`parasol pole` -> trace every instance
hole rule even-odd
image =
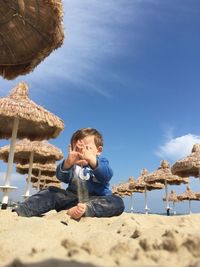
[[[191,200],[189,198],[189,214],[192,214],[191,207]]]
[[[1,186],[1,190],[3,191],[2,206],[1,208],[3,209],[7,209],[8,199],[8,194],[12,189],[16,189],[16,187],[14,187],[10,186],[11,175],[13,166],[14,155],[15,149],[15,145],[17,137],[17,134],[19,122],[19,118],[16,118],[15,116],[13,124],[11,140],[10,147],[9,155],[8,159],[7,170],[5,179],[5,183],[4,186]]]
[[[173,201],[173,211],[174,215],[176,215],[175,206],[175,201]]]
[[[38,178],[37,188],[38,192],[40,189],[40,185],[41,173],[41,169],[39,169]]]
[[[28,198],[30,195],[30,189],[31,179],[32,171],[33,161],[34,155],[34,151],[31,151],[29,158],[29,169],[27,182],[26,187],[26,191],[24,197],[24,198]]]
[[[147,193],[146,184],[145,187],[145,214],[148,214],[149,209],[147,205]]]
[[[198,174],[199,178],[199,182],[200,180],[200,168],[198,168],[198,170],[199,176]]]
[[[133,207],[133,193],[131,191],[131,197],[130,195],[131,201],[130,211],[132,214],[134,210]]]
[[[166,200],[166,208],[167,214],[169,217],[170,205],[169,207],[168,194],[168,190],[167,181],[165,178],[165,186]]]

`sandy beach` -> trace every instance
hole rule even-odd
[[[177,266],[200,267],[200,214],[187,215],[183,216],[172,216],[133,214],[123,213],[120,217],[106,218],[83,218],[78,222],[69,218],[64,210],[58,213],[52,211],[41,217],[28,218],[20,217],[8,210],[0,210],[0,266],[5,267],[17,267],[26,266],[33,267],[69,266],[73,267],[96,266]]]

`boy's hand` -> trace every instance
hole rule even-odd
[[[71,145],[68,146],[68,155],[67,159],[66,159],[63,167],[65,168],[63,169],[68,169],[72,167],[75,164],[77,164],[81,166],[85,166],[89,164],[93,169],[97,167],[97,163],[96,154],[95,155],[91,147],[86,145],[82,140],[78,140],[73,150]]]
[[[92,167],[92,169],[96,168],[97,164],[96,153],[95,155],[91,147],[86,145],[85,144],[83,141],[79,141],[81,142],[82,158],[84,160]]]
[[[75,148],[76,149],[72,150],[72,147],[70,143],[68,146],[68,156],[64,163],[64,169],[68,169],[72,167],[75,164],[80,164],[78,163],[82,157],[82,155],[79,151],[75,151],[77,150],[75,146]]]

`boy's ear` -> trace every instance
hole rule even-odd
[[[102,145],[101,147],[100,145],[97,150],[98,150],[98,155],[102,153],[103,149]]]

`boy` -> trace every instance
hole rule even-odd
[[[74,133],[71,138],[71,143],[68,147],[68,157],[57,167],[56,174],[57,178],[61,181],[68,184],[67,190],[57,188],[52,186],[37,193],[21,204],[15,210],[19,216],[27,216],[25,217],[37,216],[54,209],[58,211],[66,209],[69,216],[74,219],[79,219],[83,216],[94,217],[108,217],[120,215],[124,210],[124,204],[121,198],[112,194],[109,188],[109,182],[113,174],[112,170],[107,159],[99,156],[103,149],[103,139],[100,133],[96,129],[90,128],[82,128]]]

